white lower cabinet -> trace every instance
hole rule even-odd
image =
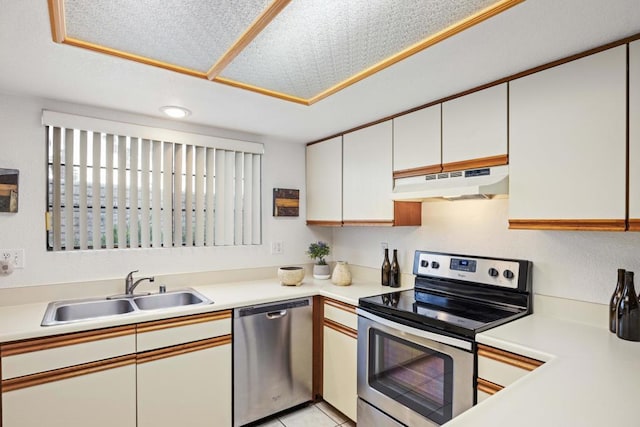
[[[191,347],[182,346],[167,349],[162,353],[152,352],[147,357],[141,356],[138,361],[137,372],[138,402],[138,427],[176,427],[231,426],[231,410],[232,406],[231,395],[231,364],[232,352],[230,338],[222,344],[204,343],[199,350],[196,343]]]
[[[227,427],[232,426],[232,387],[231,310],[156,321],[133,325],[7,343],[0,346],[2,381],[1,427],[137,427],[202,427],[206,426]]]
[[[110,427],[115,426],[136,427],[136,379],[135,326],[120,327],[14,342],[3,344],[0,350],[2,367],[2,427],[72,427],[77,426]]]
[[[130,364],[93,373],[81,373],[68,379],[51,379],[47,382],[6,391],[3,384],[2,403],[2,427],[71,427],[80,426],[103,427],[136,427],[136,375],[135,358]]]
[[[230,427],[232,423],[232,360],[231,337],[231,311],[217,312],[139,324],[137,328],[138,347],[137,364],[137,395],[138,427],[202,427],[209,426]]]
[[[352,328],[357,322],[357,317],[354,306],[333,301],[325,301],[325,311],[323,331],[323,378],[322,395],[324,400],[354,421],[356,421],[357,407],[357,330]]]

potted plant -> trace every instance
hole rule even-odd
[[[331,275],[329,266],[324,258],[330,254],[330,248],[328,244],[321,241],[311,243],[306,253],[311,259],[315,260],[315,264],[313,270],[313,277],[316,279],[329,279]]]

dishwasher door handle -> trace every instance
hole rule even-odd
[[[266,317],[271,320],[276,319],[283,317],[287,315],[287,310],[281,310],[279,311],[275,311],[266,313]]]

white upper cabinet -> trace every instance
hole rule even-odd
[[[393,165],[394,177],[439,172],[441,168],[441,103],[433,106],[400,116],[393,119]]]
[[[633,231],[640,231],[640,41],[635,41],[629,45],[629,155],[629,229]]]
[[[358,222],[377,221],[392,223],[394,218],[394,204],[390,197],[393,183],[392,174],[392,121],[388,120],[344,135],[343,148],[343,219],[346,225],[348,221]]]
[[[498,165],[508,163],[507,124],[507,84],[503,83],[442,103],[442,162],[444,171],[460,170],[472,167],[481,167]]]
[[[306,177],[307,223],[311,224],[340,225],[342,221],[342,137],[340,136],[325,141],[307,146],[306,150]]]
[[[625,230],[626,186],[626,46],[623,45],[515,80],[510,83],[510,189],[509,212],[510,228]]]

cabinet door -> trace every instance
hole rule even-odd
[[[28,377],[32,383],[19,378],[3,381],[2,406],[2,427],[61,427],[80,426],[103,427],[136,427],[136,379],[135,356],[131,355],[128,360],[115,359],[111,362],[107,361],[54,371]]]
[[[500,165],[508,163],[507,130],[507,84],[504,83],[445,102],[442,106],[442,162],[444,171],[450,171],[481,167]]]
[[[323,399],[352,420],[356,421],[357,405],[357,335],[353,335],[346,331],[340,331],[325,325],[323,329]]]
[[[180,427],[231,426],[232,400],[232,384],[231,337],[227,336],[139,354],[138,358],[137,375],[138,399],[138,427]]]
[[[510,193],[509,208],[510,228],[625,230],[626,168],[626,46],[621,46],[518,79],[510,83]]]
[[[341,225],[342,217],[342,136],[307,146],[306,153],[306,196],[307,204],[306,208],[307,224],[330,225]]]
[[[629,45],[629,155],[629,229],[633,231],[640,231],[640,41],[635,41]]]
[[[343,219],[346,225],[350,222],[354,224],[378,223],[389,225],[393,223],[394,215],[394,205],[391,198],[393,180],[392,175],[392,124],[390,120],[372,126],[349,133],[344,135],[343,158]]]
[[[441,103],[430,107],[397,117],[393,119],[393,164],[394,178],[420,175],[441,172]]]

